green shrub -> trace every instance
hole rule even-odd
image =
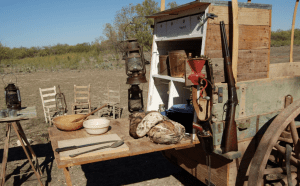
[[[271,46],[274,47],[285,46],[289,46],[291,43],[291,30],[284,31],[282,30],[278,30],[276,31],[272,31],[271,34]],[[295,29],[294,40],[294,45],[300,45],[300,29]]]
[[[16,59],[5,59],[1,61],[0,69],[7,68],[11,68],[13,72],[17,72],[30,73],[35,72],[39,70],[45,70],[54,71],[63,70],[92,69],[102,69],[107,70],[124,68],[124,64],[123,66],[118,59],[118,55],[106,55],[117,60],[112,60],[108,62],[104,62],[103,57],[106,54],[91,51],[86,53],[69,53],[58,55],[37,56],[32,58]],[[106,53],[108,52],[103,52]],[[1,69],[0,72],[1,74]]]

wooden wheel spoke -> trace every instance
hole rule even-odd
[[[279,152],[283,155],[284,158],[285,156],[286,148],[279,145],[280,144],[275,144],[275,146],[274,146],[278,151]],[[294,158],[296,157],[291,156],[291,160],[290,158],[291,164],[292,164],[296,166],[298,166],[299,162],[298,164],[298,159]]]
[[[294,146],[297,147],[298,145],[299,138],[297,130],[295,123],[295,121],[293,121],[289,124],[291,130],[291,134],[292,136]]]
[[[285,176],[281,181],[275,184],[275,186],[279,186],[286,185],[288,183],[287,178],[287,176]],[[291,176],[294,183],[294,180],[296,180],[297,174],[298,173],[292,173]]]
[[[286,173],[286,169],[281,167],[276,167],[278,168],[269,168],[264,170],[264,175],[273,174],[275,174]],[[297,172],[297,168],[293,166],[292,168],[291,166],[291,172]]]

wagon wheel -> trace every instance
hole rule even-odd
[[[294,119],[299,115],[300,111],[300,99],[286,107],[276,118],[275,118],[266,131],[263,136],[258,146],[254,156],[252,162],[250,169],[248,183],[249,186],[260,186],[264,184],[264,181],[268,179],[268,175],[275,175],[281,174],[282,177],[278,180],[278,185],[293,185],[297,184],[297,180],[300,180],[300,170],[297,174],[297,168],[300,165],[299,160],[299,147],[300,143],[298,143],[299,138],[297,130]],[[284,160],[280,162],[275,162],[275,167],[270,168],[267,164],[269,160],[274,159],[274,152],[279,154]],[[282,135],[283,133],[291,135],[291,139],[285,138]],[[287,155],[289,150],[290,146],[294,146],[293,151],[289,153],[292,155]],[[286,132],[288,125],[290,132]],[[291,166],[288,165],[290,161]],[[285,143],[286,145],[282,145]]]

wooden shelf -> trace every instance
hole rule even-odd
[[[166,80],[172,81],[185,83],[185,79],[183,78],[177,78],[164,75],[163,75],[155,74],[157,75],[152,75],[153,78],[165,79]]]
[[[157,42],[158,41],[170,41],[175,40],[188,39],[192,39],[201,38],[204,36],[202,35],[183,35],[185,36],[180,36],[168,37],[162,36],[164,37],[158,37],[154,40]]]

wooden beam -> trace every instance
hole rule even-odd
[[[238,54],[239,46],[238,48],[239,32],[238,15],[238,0],[232,0],[232,4],[233,22],[233,38],[232,55],[232,68],[234,77],[237,82],[237,68],[238,58]]]
[[[296,0],[296,2],[294,12],[292,26],[291,34],[291,38],[290,53],[290,62],[293,62],[293,51],[294,39],[294,35],[295,25],[297,10],[299,2],[299,0]]]
[[[164,11],[165,9],[165,0],[161,0],[161,11]]]

